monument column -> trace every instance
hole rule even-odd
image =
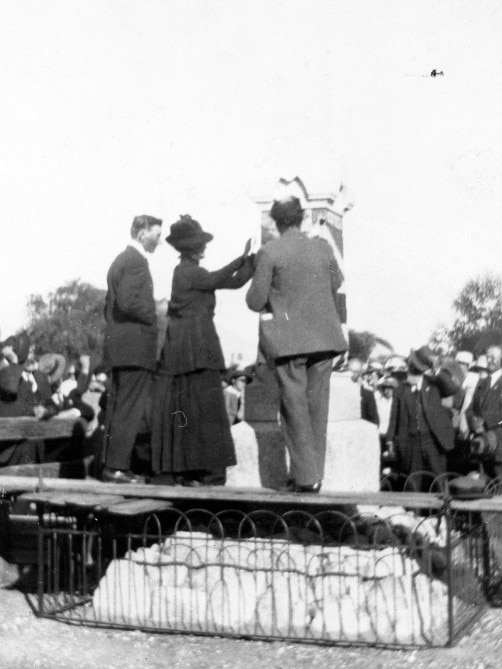
[[[304,220],[301,228],[304,233],[310,236],[320,236],[327,240],[333,248],[334,254],[341,271],[345,279],[345,271],[343,257],[343,217],[353,206],[353,201],[348,191],[342,184],[328,192],[317,192],[307,191],[306,185],[298,176],[291,180],[280,178],[272,196],[255,198],[255,200],[261,210],[261,239],[262,245],[278,236],[274,221],[270,217],[270,211],[274,200],[283,198],[289,195],[298,197],[305,212]],[[338,291],[337,309],[342,322],[345,335],[348,339],[345,282]]]

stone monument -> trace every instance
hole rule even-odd
[[[246,388],[245,420],[231,427],[237,452],[238,466],[228,469],[228,486],[260,486],[279,489],[285,486],[288,478],[288,458],[279,420],[279,390],[273,373],[259,352],[256,368],[256,379]],[[379,485],[380,448],[377,426],[360,419],[360,389],[347,374],[334,372],[331,380],[326,463],[323,491],[378,491]],[[323,236],[330,244],[343,274],[343,215],[353,207],[348,191],[342,186],[329,193],[310,192],[300,178],[296,177],[290,180],[280,179],[272,196],[256,198],[261,210],[261,242],[265,243],[278,235],[274,223],[269,214],[273,201],[289,194],[299,198],[305,211],[302,231],[309,236]],[[337,308],[347,337],[347,315],[344,282],[338,294]]]

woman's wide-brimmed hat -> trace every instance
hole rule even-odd
[[[182,215],[179,220],[170,226],[170,234],[165,241],[179,251],[188,251],[196,249],[204,245],[213,239],[213,235],[204,231],[198,221],[192,219],[190,215]]]
[[[50,383],[52,384],[61,379],[64,373],[66,365],[66,361],[63,355],[52,353],[48,353],[41,356],[39,362],[39,370],[47,375]]]

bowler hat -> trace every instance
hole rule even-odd
[[[243,377],[246,379],[246,383],[249,383],[253,381],[253,375],[247,371],[242,369],[234,369],[229,376],[230,381],[231,381],[238,378]]]
[[[52,353],[48,353],[41,356],[39,362],[39,370],[47,375],[50,383],[52,384],[61,379],[64,373],[66,365],[66,361],[63,355]]]
[[[433,353],[428,346],[423,346],[416,350],[412,349],[408,358],[408,363],[414,366],[418,371],[424,372],[433,367]]]
[[[199,222],[195,220],[189,215],[182,215],[179,220],[170,226],[170,235],[164,239],[178,251],[188,251],[196,249],[204,245],[213,239],[213,235],[204,231]]]

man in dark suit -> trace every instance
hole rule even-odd
[[[375,396],[373,390],[363,384],[363,376],[364,364],[360,358],[355,357],[348,359],[348,370],[350,371],[352,381],[360,386],[361,405],[361,419],[372,423],[379,426],[379,419]]]
[[[291,197],[274,203],[270,213],[276,224],[280,237],[264,245],[257,254],[255,275],[246,297],[248,306],[255,311],[260,311],[260,345],[266,357],[274,360],[276,376],[280,387],[282,427],[290,458],[292,485],[297,492],[319,492],[324,470],[330,377],[334,355],[347,349],[336,304],[336,293],[342,282],[342,276],[329,243],[319,238],[309,238],[300,231],[303,213],[299,198]]]
[[[408,376],[406,381],[396,389],[392,407],[386,441],[389,450],[393,452],[395,447],[401,473],[408,475],[421,471],[429,471],[436,477],[446,472],[446,454],[454,448],[454,432],[450,415],[442,403],[442,399],[453,395],[459,387],[446,370],[433,371],[434,355],[426,345],[416,350],[412,350],[408,359]],[[420,483],[420,487],[427,491],[430,485],[424,478]]]
[[[479,381],[475,389],[470,407],[466,410],[466,415],[469,425],[476,455],[480,456],[488,474],[492,476],[502,476],[502,346],[496,345],[488,348],[486,357],[489,375]]]
[[[153,253],[160,240],[162,220],[144,215],[134,218],[131,229],[131,241],[124,251],[113,261],[107,276],[108,290],[105,306],[106,329],[103,359],[103,364],[113,370],[105,424],[104,467],[102,477],[106,482],[128,483],[137,481],[136,477],[129,471],[135,440],[143,419],[150,390],[152,374],[156,366],[157,344],[156,310],[153,292],[153,285],[146,254]]]

